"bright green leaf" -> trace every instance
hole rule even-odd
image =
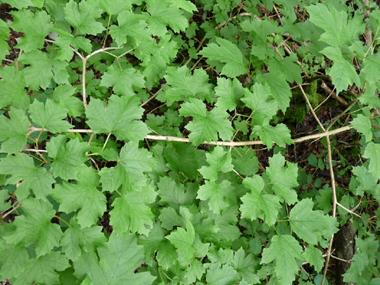
[[[193,245],[195,237],[195,233],[194,228],[191,222],[187,220],[186,225],[186,230],[182,228],[178,227],[176,231],[170,232],[172,233],[164,238],[167,238],[184,256],[184,263],[190,263],[194,253],[194,247]]]
[[[52,176],[45,168],[39,167],[35,167],[33,160],[33,158],[23,153],[16,153],[15,156],[8,155],[6,158],[1,159],[0,164],[0,173],[2,174],[13,175],[7,180],[7,184],[15,184],[21,180],[24,182],[20,184],[15,193],[19,200],[24,199],[28,197],[30,193],[30,189],[32,189],[35,196],[39,199],[46,200],[46,198],[52,191],[52,185],[55,181]]]
[[[60,203],[59,208],[61,212],[69,213],[80,209],[77,215],[79,225],[83,228],[98,224],[97,223],[98,217],[102,217],[107,208],[106,207],[106,198],[104,194],[97,189],[99,182],[99,175],[90,167],[83,166],[83,167],[78,168],[78,177],[79,177],[75,183],[63,181],[62,184],[55,184],[55,188],[52,197]]]
[[[358,114],[356,118],[353,119],[351,123],[358,132],[362,133],[365,137],[365,142],[368,142],[372,140],[372,136],[373,136],[371,129],[371,123],[368,117],[361,115],[363,114]]]
[[[209,112],[206,109],[206,105],[201,101],[197,99],[190,99],[190,103],[183,104],[180,110],[180,114],[185,117],[189,116],[193,116],[193,121],[189,123],[186,127],[191,133],[189,136],[191,142],[196,146],[197,146],[205,141],[209,142],[214,141],[218,141],[217,132],[223,140],[230,140],[233,133],[233,129],[230,122],[227,119],[228,115],[225,111],[215,108]]]
[[[219,175],[232,171],[233,167],[232,163],[231,154],[230,152],[226,151],[221,147],[220,146],[216,146],[211,154],[206,154],[208,166],[204,166],[199,169],[199,171],[203,176],[204,178],[209,180],[211,181],[215,181],[218,179]]]
[[[310,244],[315,245],[323,240],[322,235],[326,239],[330,239],[333,234],[338,231],[337,225],[336,218],[326,215],[324,215],[322,211],[312,211],[314,204],[311,199],[304,199],[297,203],[291,211],[289,215],[289,221],[292,229],[298,236],[300,238]]]
[[[275,260],[276,262],[275,267],[275,271],[278,279],[282,284],[287,285],[291,285],[299,271],[299,265],[297,265],[297,259],[303,260],[302,252],[302,248],[299,244],[297,240],[293,237],[289,235],[276,235],[272,238],[270,247],[263,250],[262,259],[260,263],[269,263]]]
[[[247,65],[243,58],[242,53],[236,45],[229,41],[218,37],[216,39],[217,44],[214,43],[208,44],[208,46],[202,49],[199,53],[205,57],[209,58],[209,59],[221,62],[225,64],[222,69],[222,74],[223,74],[229,77],[233,77],[238,76],[247,72]]]
[[[118,95],[124,95],[127,97],[131,96],[135,96],[135,91],[134,93],[133,87],[138,88],[144,88],[144,81],[143,77],[138,70],[133,68],[129,68],[121,70],[120,68],[115,65],[113,65],[108,68],[106,73],[103,75],[102,80],[100,85],[108,87],[114,86],[113,91]]]
[[[73,26],[77,33],[82,34],[97,34],[101,32],[105,29],[101,23],[95,20],[101,16],[102,11],[99,6],[99,1],[90,1],[92,0],[85,1],[81,1],[78,5],[75,1],[71,0],[66,5],[64,9],[66,16],[66,20]]]
[[[380,179],[380,145],[372,142],[370,142],[365,146],[363,157],[369,159],[369,171],[373,174],[376,179]]]
[[[64,132],[73,126],[67,122],[63,120],[67,117],[67,109],[64,108],[58,105],[51,100],[47,100],[45,104],[44,104],[36,100],[30,106],[30,116],[33,122],[37,124],[43,128],[48,130],[54,133]]]
[[[223,180],[221,183],[217,184],[214,182],[206,181],[205,184],[200,187],[198,193],[197,198],[201,200],[207,200],[211,210],[218,214],[226,209],[235,202],[236,198],[236,194],[234,186],[227,180]]]
[[[270,149],[272,148],[274,142],[280,146],[285,147],[287,143],[288,144],[293,144],[293,142],[290,135],[290,131],[286,125],[284,124],[278,124],[274,127],[268,124],[262,125],[264,126],[257,125],[253,128],[253,132],[257,133],[265,145]]]
[[[74,263],[74,267],[76,274],[84,277],[86,273],[93,285],[102,285],[106,284],[111,285],[125,284],[150,285],[156,279],[147,272],[139,273],[135,274],[134,271],[141,265],[144,255],[142,246],[137,245],[137,239],[135,235],[128,232],[121,234],[113,233],[105,246],[97,248],[97,253],[93,252],[81,255],[79,259]]]
[[[0,81],[0,85],[2,96],[0,96],[0,107],[6,107],[10,104],[15,108],[23,110],[27,109],[30,103],[30,100],[25,90],[25,81],[23,73],[18,71],[15,66],[5,66],[0,68],[0,76],[5,81]]]
[[[82,166],[84,162],[88,159],[85,154],[89,147],[86,143],[81,143],[78,139],[70,140],[68,143],[66,142],[67,138],[65,135],[59,135],[59,136],[51,138],[49,142],[46,144],[46,148],[50,157],[55,158],[51,165],[51,169],[55,177],[59,176],[63,179],[67,180],[72,179],[76,179],[78,171],[77,167]]]
[[[7,119],[4,115],[0,117],[0,141],[2,141],[0,152],[10,153],[8,154],[14,153],[23,149],[27,141],[26,138],[26,134],[29,129],[29,122],[27,117],[24,111],[12,108],[9,114],[10,119]]]
[[[112,205],[114,207],[109,214],[111,215],[110,222],[116,232],[122,233],[128,231],[141,234],[148,236],[150,230],[153,226],[153,220],[154,216],[148,204],[155,202],[157,194],[149,184],[145,186],[137,184],[132,184],[128,188],[124,187],[120,197],[115,199]]]
[[[297,200],[297,193],[291,188],[298,186],[297,178],[298,172],[297,165],[292,163],[287,162],[287,166],[285,168],[285,160],[283,156],[279,153],[268,159],[270,165],[267,169],[267,174],[271,180],[273,189],[276,193],[277,197],[285,200],[289,204],[294,204]]]
[[[149,132],[146,126],[143,122],[137,120],[141,119],[144,110],[139,105],[139,101],[137,97],[124,96],[120,97],[114,95],[109,99],[107,107],[100,99],[92,99],[88,106],[86,113],[88,118],[88,124],[95,133],[104,133],[113,134],[120,140],[129,140],[135,142],[143,139]]]
[[[29,245],[36,242],[37,246],[36,247],[37,257],[40,257],[50,252],[58,244],[62,234],[60,227],[56,224],[51,223],[51,219],[55,216],[55,211],[52,206],[48,201],[44,201],[33,198],[22,200],[22,208],[29,215],[25,216],[18,216],[13,224],[16,226],[16,230],[11,234],[3,237],[8,243],[12,243],[16,245],[21,242],[27,245]]]
[[[276,221],[279,209],[281,208],[280,201],[278,197],[272,194],[266,194],[262,195],[261,193],[264,188],[264,183],[263,179],[259,176],[255,175],[253,178],[249,177],[244,179],[243,184],[252,191],[241,198],[242,203],[240,207],[240,210],[242,214],[241,218],[250,218],[252,221],[258,218],[263,219],[265,223],[269,226],[273,225]]]

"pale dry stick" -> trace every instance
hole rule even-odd
[[[32,149],[24,149],[21,151],[26,152],[33,152],[37,153],[42,152],[43,153],[47,153],[47,151],[46,150]]]
[[[314,112],[315,111],[325,103],[332,95],[335,89],[335,86],[334,88],[331,92],[319,105],[314,108]]]
[[[198,63],[203,59],[203,55],[202,57],[200,57],[196,63],[190,68],[190,71],[193,71]]]
[[[233,19],[236,19],[239,15],[242,16],[251,16],[251,13],[243,13],[239,14],[237,16],[231,17],[230,17],[228,22],[229,22]],[[222,23],[215,27],[216,30],[220,29],[222,27],[227,24],[226,20],[224,23]],[[254,15],[254,17],[255,17],[261,21],[258,16]]]
[[[202,46],[204,42],[206,39],[206,37],[204,37],[199,44],[195,52],[196,54]],[[189,58],[185,64],[184,63],[185,66],[190,62],[192,58]]]
[[[369,30],[368,25],[369,24],[366,24],[365,33],[364,31],[365,44],[371,49],[371,53],[373,54],[374,48],[372,44],[372,32]],[[366,9],[363,9],[364,18],[368,18],[370,14],[370,11]],[[364,0],[364,5],[368,7],[370,6],[369,0]]]
[[[5,214],[6,215],[1,216],[1,219],[4,220],[5,218],[6,217],[14,211],[18,209],[17,208],[21,207],[22,203],[23,202],[19,201],[18,200],[17,205],[15,208],[14,205],[12,207],[13,209]]]
[[[323,125],[320,121],[315,112],[314,111],[314,110],[306,94],[303,89],[302,85],[298,84],[298,86],[304,97],[306,101],[313,116],[323,131],[325,131],[325,129]]]
[[[79,56],[82,61],[82,96],[83,104],[85,111],[87,111],[86,86],[85,78],[86,72],[86,64],[88,59],[92,56],[104,51],[109,50],[115,50],[125,48],[123,47],[113,47],[103,48],[95,51],[91,53],[85,57],[83,56],[77,51],[72,47],[70,46],[73,51]]]
[[[140,105],[139,107],[142,107],[155,98],[162,89],[161,87],[156,93],[152,95],[149,99]]]
[[[244,180],[244,177],[243,177],[234,169],[231,170],[236,173],[240,178]]]
[[[329,136],[337,134],[351,129],[353,128],[352,124],[347,126],[343,127],[330,131],[327,131],[312,135],[309,135],[295,139],[292,139],[293,143],[298,143],[315,139],[321,138],[328,135]],[[204,142],[202,144],[212,145],[214,146],[218,145],[223,146],[234,146],[232,147],[241,146],[257,145],[261,145],[264,143],[259,140],[257,141],[233,142],[230,141]],[[186,143],[190,142],[188,138],[184,138],[168,136],[154,135],[148,135],[144,138],[152,140],[171,141],[183,142]],[[87,129],[70,129],[65,132],[74,133],[94,133],[94,131]],[[48,130],[40,128],[30,127],[28,134],[35,132],[45,131],[47,132]]]
[[[362,217],[358,214],[356,213],[352,210],[350,210],[345,207],[339,203],[337,202],[336,204],[343,209],[349,213],[358,217],[364,220],[369,223],[373,223],[368,220]]]
[[[337,200],[336,193],[335,182],[335,178],[333,170],[332,159],[331,148],[331,144],[330,140],[329,135],[326,135],[326,140],[328,151],[328,160],[330,173],[331,181],[331,185],[333,197],[333,199],[332,215],[335,219],[336,215]],[[321,283],[321,285],[324,284],[324,280],[326,279],[327,271],[330,259],[331,252],[334,238],[334,234],[332,234],[332,235],[327,252],[327,256],[323,275]]]
[[[331,144],[328,131],[326,131],[323,125],[318,118],[315,113],[314,110],[311,105],[309,100],[302,87],[300,84],[298,84],[299,88],[304,96],[307,103],[313,116],[316,120],[320,126],[323,131],[324,136],[326,137],[326,141],[328,152],[328,159],[331,181],[331,185],[333,197],[333,204],[332,211],[333,211],[332,215],[335,219],[336,215],[336,210],[337,202],[335,184],[335,178],[333,170],[332,161],[331,148]],[[329,246],[327,251],[327,255],[323,276],[321,283],[322,284],[324,284],[324,281],[326,277],[329,262],[334,238],[334,234],[333,234],[329,243]],[[282,58],[281,54],[279,53],[278,48],[275,48],[276,51],[280,56]]]

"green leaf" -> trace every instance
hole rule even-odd
[[[77,34],[97,34],[101,32],[105,29],[101,23],[95,20],[101,16],[102,11],[99,6],[99,1],[83,1],[78,4],[74,1],[70,0],[71,1],[65,5],[64,11],[66,15],[66,19],[75,29]]]
[[[51,100],[47,100],[45,104],[35,100],[33,104],[31,104],[29,110],[32,121],[37,124],[43,128],[48,130],[54,133],[64,132],[73,126],[67,122],[63,120],[67,117],[67,109],[64,108],[55,103]]]
[[[200,260],[196,259],[194,259],[190,262],[192,263],[186,269],[184,273],[183,277],[187,282],[187,284],[191,284],[197,281],[197,280],[201,280],[203,275],[205,272],[205,268]]]
[[[265,75],[258,76],[257,81],[259,83],[269,86],[272,95],[275,100],[277,101],[278,105],[283,112],[284,114],[289,105],[290,101],[290,97],[292,96],[288,83],[280,72],[276,70],[276,71],[271,72],[263,74]],[[266,94],[268,94],[267,92],[266,90]]]
[[[239,213],[236,207],[228,207],[221,215],[210,212],[209,213],[210,218],[215,220],[215,223],[218,229],[217,235],[213,236],[213,240],[215,244],[219,244],[223,247],[230,247],[233,241],[240,238],[241,234],[240,230],[237,226],[237,221],[238,223],[237,217]]]
[[[232,285],[237,284],[235,283],[239,281],[239,275],[235,269],[229,265],[225,265],[221,266],[219,262],[211,264],[211,265],[208,270],[206,276],[206,280],[208,285]]]
[[[1,159],[0,164],[0,173],[2,174],[13,175],[7,180],[7,184],[15,184],[21,180],[24,181],[20,184],[15,193],[18,199],[22,200],[28,197],[30,193],[30,189],[32,189],[35,196],[39,199],[46,200],[46,198],[52,191],[52,185],[55,181],[52,176],[45,168],[39,167],[34,166],[33,158],[23,153],[16,153],[15,156],[8,155],[6,158]]]
[[[268,175],[271,180],[273,189],[276,193],[277,197],[284,199],[287,203],[291,205],[297,202],[297,193],[291,188],[298,186],[297,178],[298,172],[297,165],[292,163],[286,162],[287,166],[285,168],[285,159],[279,152],[269,159],[270,167],[267,168]]]
[[[241,199],[242,203],[240,207],[241,215],[242,218],[248,218],[252,220],[256,220],[258,218],[262,219],[269,226],[275,224],[279,209],[281,208],[280,201],[278,197],[272,194],[260,194],[263,190],[265,185],[263,179],[259,176],[256,175],[252,178],[248,177],[243,180],[243,184],[252,191],[244,195]]]
[[[365,146],[363,157],[369,159],[369,171],[373,174],[376,179],[380,179],[380,145],[372,142],[370,142]]]
[[[15,285],[32,284],[32,283],[39,284],[58,284],[60,283],[59,279],[60,275],[56,271],[62,271],[69,267],[70,265],[67,259],[58,251],[54,252],[49,252],[48,254],[38,257],[37,259],[33,258],[29,259],[24,266],[24,270],[22,275],[16,279]]]
[[[114,86],[113,91],[117,94],[130,96],[134,96],[135,94],[133,87],[138,88],[145,88],[144,84],[145,82],[140,72],[133,68],[127,68],[122,70],[115,65],[111,65],[107,70],[103,76],[100,86],[104,86],[109,87]]]
[[[215,88],[215,94],[219,97],[216,106],[223,110],[227,110],[231,111],[236,108],[236,103],[240,98],[244,96],[244,89],[239,81],[235,77],[233,80],[219,77],[217,79],[217,85]]]
[[[367,235],[364,240],[359,237],[355,239],[355,245],[357,246],[357,250],[354,256],[354,261],[350,267],[344,275],[344,282],[361,282],[358,284],[365,284],[362,282],[368,283],[368,279],[372,279],[373,274],[372,272],[376,263],[378,250],[379,246],[379,242],[377,237],[371,233],[367,233]],[[377,284],[372,282],[368,284]]]
[[[302,249],[297,240],[293,237],[289,235],[276,235],[272,238],[270,247],[263,250],[262,259],[260,263],[269,263],[275,260],[276,262],[275,269],[276,275],[281,284],[287,285],[291,285],[295,279],[295,275],[297,275],[300,267],[297,263],[297,259],[303,261]]]
[[[145,260],[150,266],[153,266],[149,263],[155,257],[158,262],[163,269],[166,270],[175,265],[178,255],[174,246],[168,240],[164,238],[166,233],[159,222],[154,224],[153,229],[149,233],[148,237],[144,236],[140,236],[138,243],[144,246]]]
[[[209,142],[214,141],[218,141],[217,132],[223,140],[230,140],[233,133],[233,129],[230,122],[226,119],[228,115],[225,111],[215,108],[209,112],[206,109],[206,105],[201,101],[197,99],[189,99],[190,103],[183,104],[180,110],[180,114],[185,117],[189,116],[193,116],[193,121],[189,123],[186,127],[191,133],[189,136],[190,141],[196,146],[197,146],[205,141]]]
[[[97,187],[99,183],[99,176],[92,168],[85,166],[82,167],[78,168],[78,177],[79,177],[75,183],[63,181],[62,184],[55,184],[55,189],[51,196],[60,203],[59,208],[61,212],[69,213],[80,209],[77,215],[78,223],[83,228],[91,226],[94,224],[97,225],[98,217],[102,217],[107,208],[106,207],[106,196],[98,190]]]
[[[246,255],[242,247],[240,249],[236,251],[233,259],[231,262],[231,264],[235,269],[243,280],[247,281],[250,284],[256,284],[260,283],[259,277],[256,275],[256,271],[258,266],[258,262],[255,261],[253,255],[251,254]]]
[[[100,5],[104,11],[111,15],[116,15],[121,12],[126,10],[130,10],[133,4],[141,5],[141,0],[104,0],[100,2]]]
[[[84,162],[88,159],[85,153],[89,147],[86,143],[82,143],[77,139],[72,139],[67,144],[67,136],[63,135],[59,135],[59,136],[51,138],[49,142],[46,144],[46,148],[50,157],[55,158],[51,165],[51,169],[55,177],[60,177],[66,180],[73,179],[77,179],[78,167],[82,166]]]
[[[142,16],[137,14],[131,13],[130,11],[124,10],[118,16],[118,26],[114,25],[111,25],[109,30],[112,37],[116,42],[118,46],[122,46],[127,43],[132,45],[136,47],[140,45],[144,40],[149,40],[150,36],[150,32],[147,28],[147,25]]]
[[[131,187],[128,185],[137,181],[145,181],[144,172],[152,171],[155,163],[151,156],[146,149],[139,149],[135,143],[129,142],[122,148],[120,152],[120,157],[117,166],[113,168],[108,168],[104,167],[100,173],[101,178],[100,181],[103,185],[103,191],[109,191],[111,192],[116,190],[123,184],[124,187]]]
[[[371,54],[366,57],[365,57],[360,75],[362,76],[363,75],[364,80],[371,84],[375,84],[380,79],[375,75],[380,72],[380,53],[375,53],[377,54]]]
[[[192,3],[188,1],[184,0],[169,0],[170,4],[169,6],[172,7],[179,8],[184,10],[188,12],[196,11],[197,10],[196,6]]]
[[[306,261],[310,262],[311,265],[315,267],[314,268],[318,273],[321,270],[324,264],[325,260],[323,256],[321,251],[313,246],[308,246],[303,254],[304,257]]]
[[[243,74],[247,73],[247,65],[240,50],[236,45],[229,41],[218,37],[216,39],[217,44],[211,43],[206,47],[202,49],[199,53],[205,57],[210,58],[208,59],[221,62],[225,64],[222,69],[221,73],[229,77],[234,77]]]
[[[332,68],[328,70],[328,75],[332,76],[332,82],[335,86],[337,95],[343,90],[347,89],[348,85],[351,85],[355,83],[360,87],[360,79],[352,63],[343,58],[341,51],[338,47],[327,47],[320,52],[329,58],[334,61]]]
[[[9,279],[20,276],[24,270],[25,263],[29,260],[28,254],[26,250],[23,245],[16,246],[12,246],[8,244],[5,244],[5,248],[1,251],[0,258],[0,262],[2,265],[0,271],[0,276],[5,277],[5,275]]]
[[[5,66],[0,68],[0,76],[5,81],[0,81],[0,86],[2,94],[0,97],[0,107],[8,107],[8,105],[12,105],[12,107],[17,109],[26,110],[30,104],[30,100],[25,91],[25,80],[22,72],[18,71],[15,66]]]
[[[289,215],[289,220],[292,230],[302,239],[308,243],[314,245],[323,242],[322,236],[327,239],[330,239],[333,234],[338,231],[337,225],[336,218],[326,215],[324,215],[322,211],[312,211],[314,204],[311,199],[304,199],[297,203],[291,211]]]
[[[32,89],[46,88],[50,85],[52,77],[58,83],[65,83],[69,84],[68,79],[69,76],[67,72],[64,68],[69,63],[56,60],[51,60],[46,56],[49,54],[36,50],[30,52],[22,54],[19,58],[22,63],[31,65],[22,70],[26,82],[26,86]]]
[[[140,185],[136,183],[124,188],[119,198],[116,198],[112,205],[114,207],[109,214],[111,215],[110,222],[116,232],[122,233],[128,231],[141,234],[148,236],[150,230],[153,226],[153,220],[154,216],[151,209],[148,205],[155,202],[157,194],[150,185]]]
[[[285,79],[291,83],[296,82],[297,84],[301,84],[302,82],[301,74],[302,72],[301,68],[295,63],[298,59],[296,53],[291,53],[291,55],[280,60],[277,60],[273,58],[269,58],[266,62],[269,71],[274,73],[279,71],[285,78]]]
[[[179,68],[169,67],[166,71],[167,75],[165,77],[167,84],[173,86],[165,92],[165,97],[169,102],[180,101],[187,101],[191,98],[199,98],[202,100],[206,100],[209,102],[213,101],[212,89],[212,85],[208,83],[209,78],[206,72],[202,69],[196,69],[192,75],[190,71],[185,65]]]
[[[55,88],[52,96],[52,100],[53,100],[63,108],[68,110],[68,111],[69,116],[77,117],[83,114],[84,112],[83,102],[79,99],[77,97],[73,96],[75,92],[76,91],[74,87],[69,85],[60,85]]]
[[[259,169],[259,163],[254,151],[250,150],[246,151],[242,148],[235,147],[235,151],[232,152],[234,169],[239,173],[242,175],[246,176],[250,176],[256,173]]]
[[[195,251],[193,245],[195,237],[195,233],[194,228],[191,222],[187,220],[186,225],[186,230],[180,227],[177,228],[177,230],[170,232],[172,233],[164,238],[167,238],[184,256],[184,263],[190,263]]]
[[[352,172],[356,177],[356,181],[359,182],[359,185],[355,185],[355,189],[352,189],[352,190],[356,196],[357,195],[363,196],[363,190],[371,194],[377,200],[379,195],[380,196],[378,181],[378,179],[375,179],[372,173],[367,171],[369,170],[368,169],[362,165],[360,166],[354,167],[352,168]],[[350,187],[351,189],[351,184]]]
[[[178,173],[183,173],[187,177],[191,179],[195,179],[199,174],[198,170],[205,160],[205,156],[204,153],[198,150],[191,144],[185,144],[178,142],[173,142],[170,144],[174,147],[167,146],[165,149],[164,156],[167,162],[167,166],[172,170]]]
[[[159,183],[157,183],[159,196],[160,198],[159,204],[163,206],[168,206],[177,210],[178,210],[181,205],[189,205],[193,203],[196,193],[191,191],[189,188],[186,192],[183,184],[177,182],[173,179],[169,177],[161,177]]]
[[[134,272],[140,265],[143,259],[144,255],[142,246],[137,245],[137,239],[135,235],[127,232],[128,233],[119,234],[113,233],[104,247],[97,247],[97,253],[93,252],[81,255],[79,259],[73,263],[76,274],[84,277],[86,273],[90,281],[95,285],[107,284],[111,285],[124,284],[149,285],[156,279],[147,272],[139,273],[135,274]]]
[[[11,25],[12,29],[19,32],[24,32],[25,36],[19,39],[18,42],[17,47],[27,53],[28,52],[42,48],[43,48],[44,44],[44,39],[49,33],[52,29],[52,25],[50,20],[50,16],[44,11],[38,11],[38,10],[34,13],[29,10],[22,9],[13,14],[13,21]]]
[[[220,146],[216,146],[211,154],[206,154],[208,166],[202,166],[199,170],[199,171],[203,176],[204,178],[209,180],[212,181],[216,181],[220,175],[218,174],[222,175],[225,173],[232,171],[233,167],[232,163],[231,154],[230,152],[226,151],[221,147]]]
[[[221,183],[217,184],[214,182],[206,181],[205,184],[200,187],[198,193],[197,198],[201,200],[208,200],[208,202],[210,209],[219,214],[231,205],[235,203],[236,197],[235,187],[227,180],[223,180]]]
[[[265,122],[269,121],[277,113],[278,105],[271,97],[271,92],[269,87],[267,84],[263,85],[264,84],[255,83],[252,87],[253,94],[249,89],[245,89],[245,94],[242,100],[246,105],[247,107],[251,108],[253,112],[252,119],[252,123],[255,125],[261,125]]]
[[[365,23],[357,17],[352,20],[348,20],[348,15],[347,11],[337,11],[333,5],[319,4],[314,5],[310,5],[307,10],[310,15],[310,21],[319,27],[325,30],[320,39],[320,40],[325,42],[332,46],[337,47],[335,46],[351,45],[354,40],[358,38],[358,36],[364,33]]]
[[[285,124],[278,124],[274,127],[268,124],[264,124],[263,126],[257,125],[254,127],[252,131],[258,134],[263,143],[270,149],[272,148],[274,142],[280,146],[285,147],[287,143],[289,144],[293,144],[293,142],[290,135],[290,131]]]
[[[73,57],[73,52],[72,47],[76,49],[77,51],[81,49],[88,53],[91,53],[92,48],[91,41],[82,36],[78,36],[74,37],[72,34],[60,29],[54,29],[55,32],[59,34],[59,37],[55,40],[55,44],[59,46],[61,48],[58,52],[57,60],[58,59],[64,61],[70,61]]]
[[[143,122],[137,120],[141,119],[144,110],[139,105],[139,100],[136,96],[132,97],[126,96],[119,97],[114,95],[110,97],[107,107],[100,99],[92,99],[88,106],[86,113],[88,118],[88,124],[95,133],[106,133],[113,134],[120,140],[129,140],[135,142],[143,139],[149,132],[146,126]]]
[[[74,261],[78,259],[82,253],[82,251],[89,252],[93,251],[97,247],[105,245],[106,239],[103,233],[101,233],[102,228],[97,226],[93,227],[81,228],[76,218],[72,218],[70,221],[70,226],[64,233],[60,245],[62,246],[62,250],[68,258]]]
[[[27,142],[26,138],[26,134],[29,129],[29,122],[27,117],[24,111],[12,108],[9,114],[10,119],[7,119],[4,115],[0,117],[0,141],[2,141],[1,146],[0,152],[9,153],[9,154],[14,153],[23,149]]]
[[[165,0],[147,0],[147,10],[150,15],[146,17],[146,20],[149,24],[149,28],[153,34],[160,37],[164,36],[167,32],[166,26],[170,26],[171,29],[176,33],[183,31],[189,26],[189,22],[184,16],[182,11],[172,6],[170,2]]]
[[[358,114],[357,117],[352,120],[351,123],[358,132],[362,133],[365,137],[365,142],[368,142],[372,140],[372,136],[373,136],[371,129],[371,123],[368,117],[361,115],[363,114]]]
[[[22,208],[29,215],[25,216],[17,216],[13,225],[16,225],[16,230],[12,233],[3,237],[7,242],[17,245],[22,242],[27,245],[29,245],[36,242],[37,246],[36,245],[37,258],[49,253],[55,246],[58,246],[62,233],[62,232],[59,226],[50,222],[55,214],[55,211],[52,206],[48,201],[44,201],[33,198],[22,200]]]

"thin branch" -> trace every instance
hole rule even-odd
[[[12,209],[13,210],[11,210],[4,215],[1,216],[2,221],[3,220],[10,214],[16,210],[21,206],[22,206],[22,202],[20,200],[19,202],[18,200],[17,205],[15,208],[13,204]]]
[[[330,175],[331,181],[331,185],[333,197],[333,202],[332,211],[333,211],[332,215],[335,219],[336,215],[336,211],[337,201],[335,183],[335,178],[333,170],[332,159],[331,148],[331,144],[330,139],[328,135],[326,135],[326,140],[328,152],[328,158]],[[325,265],[323,276],[321,283],[322,284],[324,284],[324,280],[325,280],[329,263],[332,247],[333,246],[334,234],[332,234],[332,235],[327,252],[327,256],[326,260]]]
[[[350,210],[339,203],[337,202],[336,204],[343,209],[349,213],[358,217],[364,220],[369,223],[373,223],[372,222],[364,218],[358,214],[356,213],[352,210]]]
[[[293,139],[293,143],[298,143],[311,140],[333,135],[343,132],[347,131],[353,128],[352,124],[347,126],[343,127],[330,131],[327,131],[312,135],[309,135],[295,139]],[[255,141],[235,142],[228,141],[206,142],[201,143],[203,144],[212,145],[217,146],[215,145],[226,146],[231,146],[235,147],[238,146],[259,145],[263,145],[263,142],[259,140]],[[144,138],[152,140],[171,141],[183,142],[186,143],[190,142],[188,138],[184,138],[168,136],[154,135],[148,135]],[[76,133],[94,133],[94,131],[87,129],[70,129],[65,132]],[[35,132],[48,131],[48,130],[40,128],[30,127],[28,134]]]
[[[156,93],[152,95],[149,99],[140,105],[139,107],[142,107],[155,98],[162,89],[161,87]]]

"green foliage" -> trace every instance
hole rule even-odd
[[[378,5],[371,4],[369,17],[363,17],[364,6],[359,0],[352,5],[346,1],[279,1],[181,0],[5,0],[1,9],[9,9],[12,21],[0,21],[0,57],[4,60],[0,72],[0,214],[0,280],[10,279],[11,284],[197,284],[320,284],[331,237],[351,218],[356,231],[356,253],[343,281],[361,284],[377,284],[379,280],[379,243],[380,163],[379,76],[379,35],[380,11]],[[330,133],[331,144],[323,137],[321,147],[301,159],[294,138],[300,125],[290,126],[295,122],[309,124],[303,119],[312,116],[303,94],[297,91],[303,86],[312,107],[316,108],[329,94],[321,95],[320,80],[326,81],[338,96],[350,102],[350,114],[320,113],[319,118],[331,132],[339,122],[343,126],[336,133],[350,130],[355,152],[362,159],[354,162],[346,155],[348,144],[342,148]],[[327,136],[313,133],[300,139],[308,140]],[[9,41],[10,30],[21,36],[16,40]],[[330,176],[330,161],[336,183]],[[375,35],[370,43],[367,34]]]

